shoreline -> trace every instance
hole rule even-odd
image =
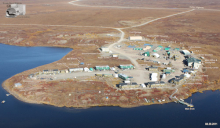
[[[33,69],[29,69],[30,70],[26,70],[20,73],[16,74],[11,77],[7,79],[2,83],[2,87],[8,92],[14,96],[17,99],[23,102],[34,104],[41,104],[50,105],[58,107],[66,107],[71,108],[69,107],[78,108],[88,108],[100,106],[117,106],[123,108],[131,108],[135,107],[151,105],[157,104],[161,104],[170,103],[174,101],[167,101],[160,103],[161,102],[157,103],[143,103],[135,105],[128,105],[112,104],[97,104],[85,106],[81,106],[67,105],[58,105],[47,102],[41,101],[42,102],[37,102],[29,99],[22,96],[20,96],[9,88],[10,85],[7,85],[8,81],[8,80],[17,75],[23,74],[22,73]],[[199,92],[202,93],[203,91],[214,90],[220,90],[220,86],[212,88],[202,88],[191,93],[187,93],[188,95],[183,99],[186,99],[192,96],[192,94]],[[66,46],[19,46],[22,47],[54,47],[65,48],[69,48],[73,49],[73,48]],[[5,45],[18,46],[18,45],[5,44]],[[66,55],[62,57],[63,59]],[[46,65],[41,65],[44,66]],[[40,67],[42,66],[37,66]],[[2,42],[1,44],[3,44]],[[58,59],[57,61],[59,61]],[[36,68],[32,68],[34,69]]]
[[[75,106],[61,105],[57,105],[46,102],[37,102],[30,100],[29,100],[26,98],[21,97],[17,94],[12,91],[7,87],[6,82],[8,82],[8,79],[6,80],[2,83],[2,87],[8,92],[12,95],[17,99],[21,101],[26,103],[33,104],[48,105],[58,107],[76,108],[81,109],[86,109],[94,107],[114,107],[127,108],[131,108],[143,106],[153,105],[158,104],[162,104],[160,105],[165,104],[173,102],[171,101],[167,101],[160,103],[145,103],[141,105],[128,105],[128,106],[117,104],[100,105],[96,104],[97,105],[80,106]],[[218,88],[214,89],[206,89],[204,88],[200,90],[190,93],[189,93],[187,97],[184,97],[184,99],[188,99],[190,97],[195,93],[200,92],[198,93],[203,93],[205,91],[214,91],[219,90],[220,92],[220,85]]]

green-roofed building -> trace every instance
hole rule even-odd
[[[185,61],[187,61],[187,65],[190,66],[191,66],[195,63],[201,64],[201,60],[199,59],[193,58],[189,58]]]
[[[179,51],[180,49],[181,48],[176,48],[173,50]]]
[[[164,47],[159,45],[158,47],[153,50],[153,52],[159,52],[157,51],[161,50],[162,47]]]
[[[133,48],[133,50],[143,50],[143,48]]]
[[[123,69],[133,69],[134,67],[134,66],[130,64],[128,65],[120,65],[120,68]]]
[[[150,52],[146,52],[145,51],[144,56],[146,56],[150,57]]]
[[[93,68],[88,69],[91,71],[93,71]]]
[[[166,51],[170,50],[170,47],[166,47],[165,49]]]
[[[127,80],[129,77],[127,75],[123,74],[119,74],[118,77],[124,80]]]
[[[164,69],[163,72],[166,72],[164,73],[169,72],[172,73],[170,72],[175,72],[175,70],[169,69]]]
[[[110,69],[108,65],[104,66],[96,66],[96,70],[109,70]]]

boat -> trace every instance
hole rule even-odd
[[[188,104],[190,105],[186,105],[191,108],[191,107],[195,107],[194,106],[193,104]]]
[[[4,100],[0,103],[5,103],[5,100]]]
[[[192,105],[192,100],[191,98],[191,103],[187,106],[190,107],[194,107],[193,103]]]
[[[6,94],[6,96],[12,95],[10,94]]]

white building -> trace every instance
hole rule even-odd
[[[190,55],[190,52],[187,50],[182,50],[182,53],[185,55]]]
[[[84,70],[86,72],[90,71],[89,70],[89,68],[85,67]]]
[[[194,69],[199,69],[199,68],[201,65],[201,63],[195,63],[194,61],[193,66]]]
[[[160,56],[158,53],[154,53],[150,56],[157,58],[161,57]]]
[[[15,15],[16,16],[21,15],[25,15],[26,11],[26,5],[22,4],[12,4],[11,3],[10,8],[7,9],[6,14],[7,17],[11,15]]]
[[[145,84],[141,84],[142,89],[143,88],[146,88],[146,85]]]
[[[118,74],[114,74],[114,77],[117,78],[118,78]]]
[[[109,48],[105,47],[102,47],[100,48],[102,52],[109,52],[110,51]]]
[[[143,40],[142,36],[131,36],[130,35],[129,40],[134,41],[139,41]]]
[[[158,73],[152,73],[151,76],[151,81],[158,81]]]
[[[111,57],[118,57],[120,55],[115,53],[111,55],[113,56]]]
[[[69,71],[70,72],[83,71],[83,68],[70,68]]]

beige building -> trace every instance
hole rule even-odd
[[[134,82],[135,83],[120,83],[119,86],[120,89],[126,89],[139,88],[141,86],[139,85],[138,84]]]
[[[131,36],[130,35],[129,40],[134,41],[139,41],[143,40],[142,36]]]
[[[161,81],[159,82],[148,82],[147,87],[152,88],[162,87],[166,86],[165,82]]]
[[[149,67],[148,70],[151,71],[158,71],[158,67]]]
[[[105,47],[102,47],[100,48],[102,52],[109,52],[110,51],[109,48]]]

